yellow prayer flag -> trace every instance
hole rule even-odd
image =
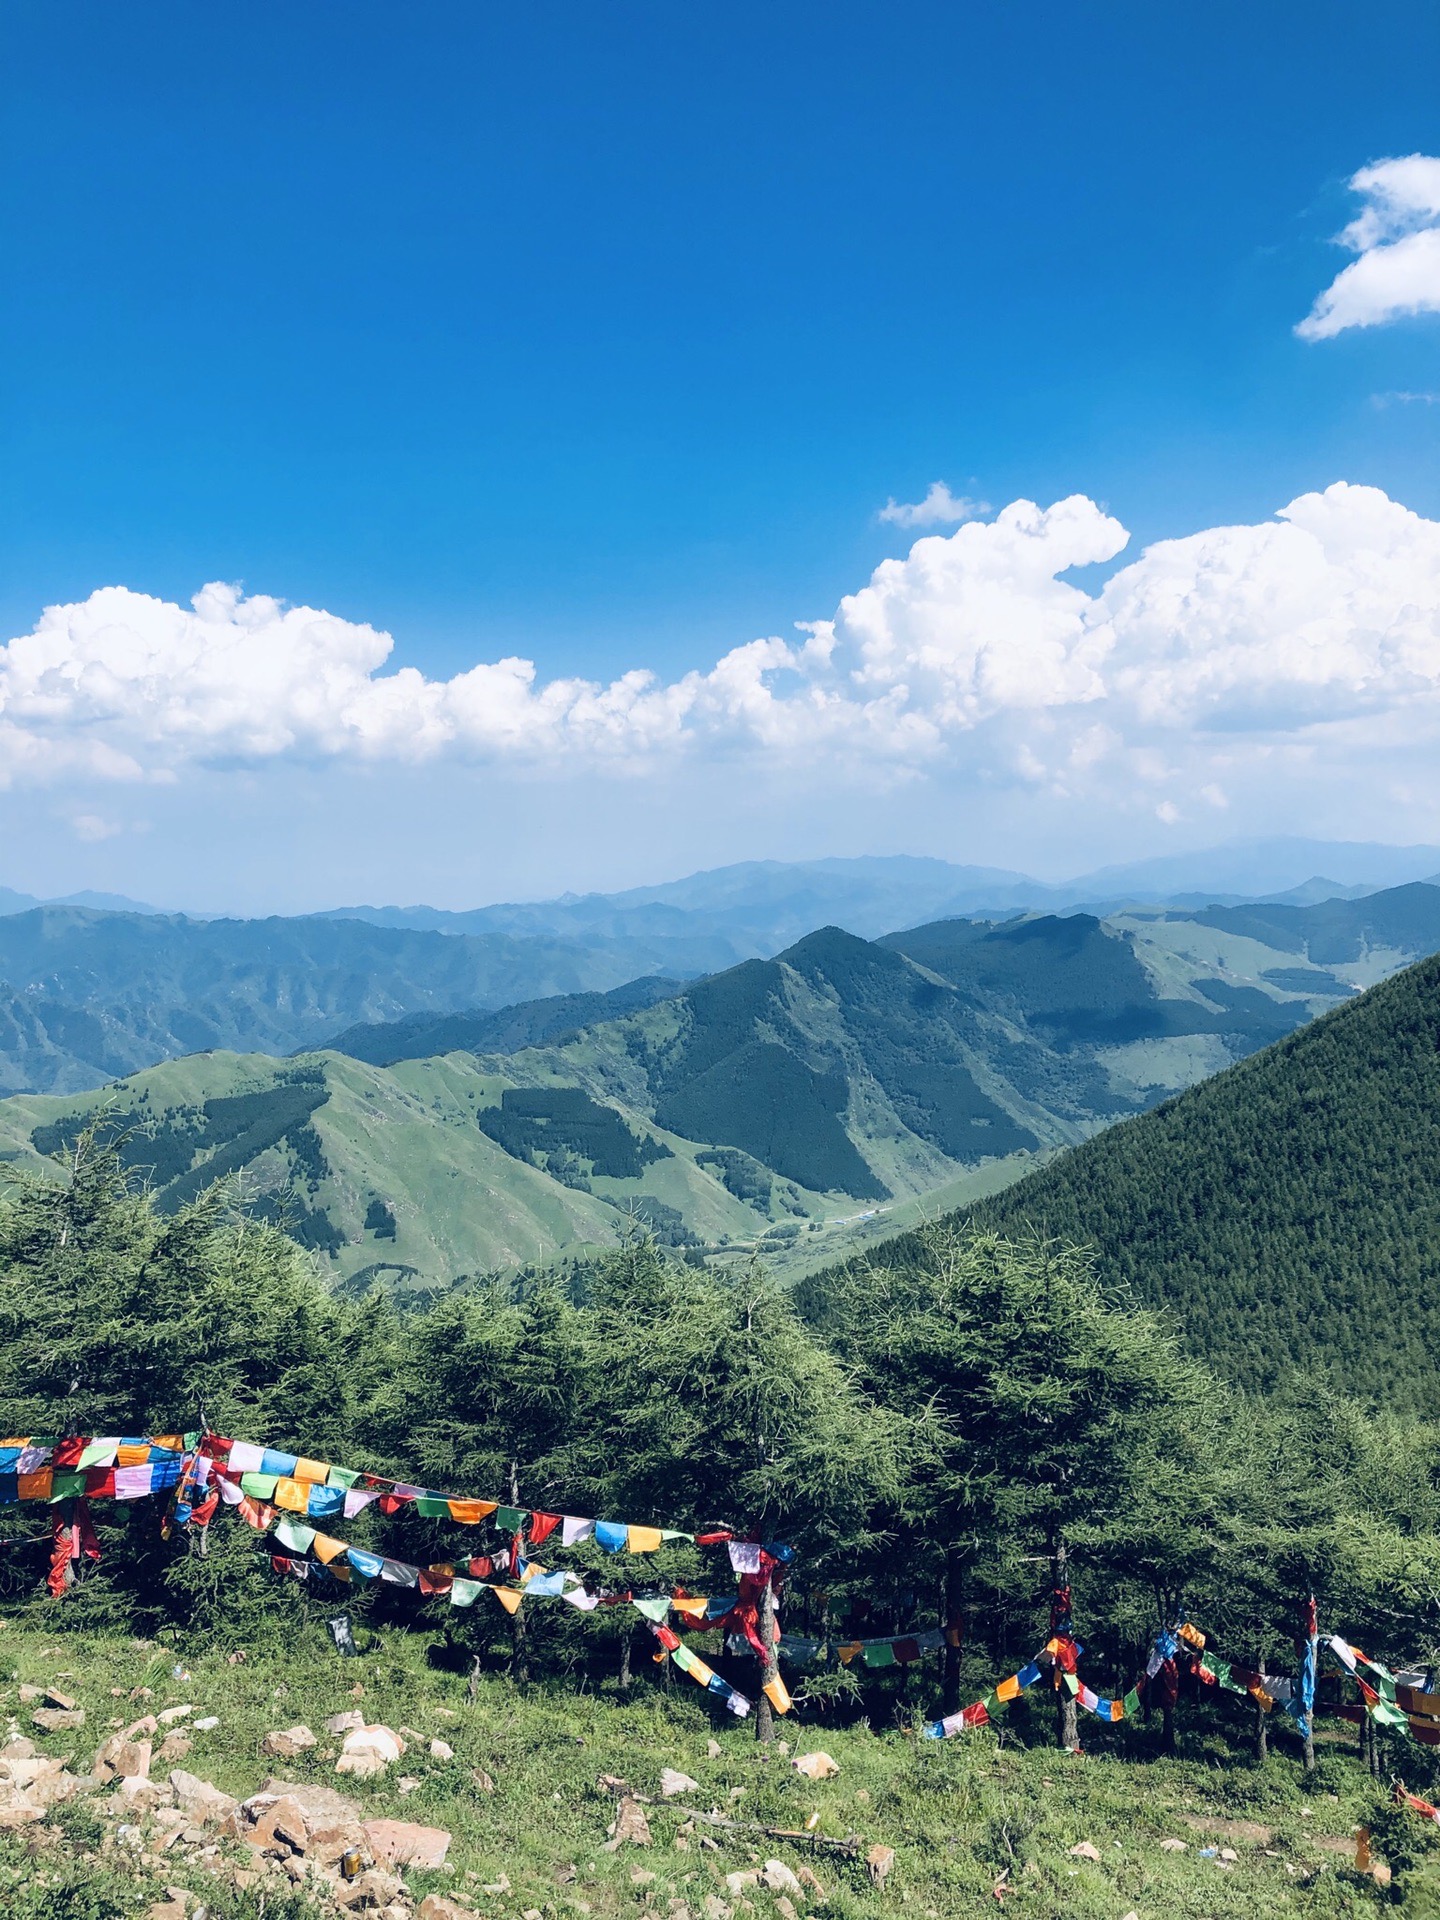
[[[518,1610],[523,1598],[523,1593],[518,1589],[496,1586],[491,1589],[507,1612],[513,1615]]]
[[[303,1514],[307,1507],[309,1488],[296,1479],[282,1478],[277,1481],[272,1502],[279,1509]]]
[[[312,1543],[312,1550],[317,1558],[327,1565],[336,1560],[347,1551],[347,1542],[317,1532]]]
[[[293,1476],[298,1481],[313,1485],[324,1485],[331,1469],[328,1463],[302,1458],[297,1460]]]
[[[662,1546],[662,1532],[659,1528],[648,1526],[628,1525],[627,1530],[627,1551],[634,1553],[654,1552]]]
[[[20,1501],[35,1500],[50,1501],[53,1485],[53,1470],[48,1467],[40,1471],[19,1475],[17,1482],[17,1496]]]
[[[677,1597],[672,1597],[671,1606],[674,1611],[693,1618],[703,1618],[708,1608],[709,1602],[707,1597]]]
[[[691,1678],[697,1683],[707,1687],[714,1676],[713,1671],[705,1661],[692,1653],[688,1671]]]
[[[777,1674],[774,1678],[764,1684],[763,1691],[778,1713],[784,1714],[790,1710],[792,1701],[782,1678]]]

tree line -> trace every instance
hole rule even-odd
[[[642,1235],[560,1278],[486,1282],[404,1315],[377,1291],[358,1301],[329,1292],[312,1255],[214,1190],[166,1217],[134,1188],[113,1146],[85,1135],[67,1151],[63,1179],[16,1177],[0,1207],[0,1428],[9,1433],[144,1434],[198,1426],[439,1489],[542,1509],[693,1529],[726,1524],[796,1550],[780,1606],[787,1631],[872,1638],[957,1623],[960,1644],[912,1668],[794,1671],[791,1684],[826,1712],[947,1712],[1023,1663],[1044,1640],[1054,1570],[1065,1566],[1090,1685],[1120,1693],[1136,1678],[1155,1630],[1185,1608],[1232,1660],[1291,1673],[1299,1602],[1313,1591],[1324,1622],[1380,1658],[1410,1664],[1430,1655],[1440,1617],[1440,1429],[1404,1412],[1376,1411],[1298,1374],[1269,1396],[1235,1386],[1185,1353],[1165,1317],[1108,1288],[1093,1254],[1060,1243],[950,1225],[782,1290],[759,1266],[728,1273],[686,1266]],[[31,1502],[0,1508],[0,1605],[44,1611],[47,1628],[206,1629],[255,1644],[341,1605],[376,1632],[424,1631],[443,1660],[501,1662],[534,1680],[629,1675],[648,1639],[627,1607],[585,1616],[538,1600],[513,1621],[488,1599],[461,1613],[376,1584],[318,1595],[274,1575],[265,1542],[222,1512],[206,1538],[161,1539],[154,1502],[94,1504],[103,1560],[59,1603],[44,1596],[49,1514]],[[640,1561],[548,1544],[555,1560],[610,1579],[733,1591],[725,1556],[680,1542]],[[421,1565],[487,1551],[484,1532],[376,1510],[328,1530]],[[725,1671],[753,1695],[754,1661]]]

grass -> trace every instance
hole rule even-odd
[[[79,1769],[112,1725],[178,1702],[220,1719],[214,1732],[197,1734],[183,1766],[242,1798],[270,1778],[323,1780],[352,1794],[366,1811],[442,1826],[454,1835],[448,1872],[407,1874],[413,1900],[437,1890],[486,1916],[540,1914],[703,1913],[706,1895],[734,1905],[723,1875],[775,1858],[812,1868],[828,1894],[823,1913],[845,1919],[892,1909],[921,1919],[1002,1911],[1016,1920],[1248,1920],[1255,1915],[1369,1915],[1411,1885],[1426,1912],[1415,1869],[1389,1893],[1352,1869],[1355,1826],[1396,1827],[1381,1787],[1361,1774],[1351,1729],[1337,1725],[1308,1786],[1290,1752],[1257,1766],[1231,1742],[1247,1737],[1246,1709],[1226,1702],[1186,1723],[1178,1758],[1159,1757],[1144,1727],[1095,1729],[1095,1751],[1069,1757],[1044,1744],[1048,1717],[1021,1708],[1004,1728],[937,1744],[901,1728],[782,1723],[792,1754],[821,1746],[840,1763],[838,1777],[812,1784],[679,1677],[668,1689],[645,1670],[629,1692],[540,1682],[521,1691],[501,1676],[482,1676],[473,1702],[463,1677],[427,1664],[427,1631],[388,1634],[378,1655],[340,1661],[321,1627],[298,1622],[291,1643],[228,1666],[232,1642],[208,1636],[164,1646],[11,1626],[0,1632],[0,1709],[45,1752],[73,1753]],[[0,1836],[0,1912],[15,1920],[132,1920],[162,1889],[96,1855],[96,1801],[79,1799],[42,1827]],[[369,1718],[446,1739],[456,1757],[438,1763],[414,1746],[390,1778],[338,1781],[322,1720],[358,1704]],[[713,1809],[764,1825],[861,1838],[895,1848],[895,1865],[882,1892],[871,1886],[864,1866],[791,1842],[706,1828],[689,1814]],[[38,1735],[17,1696],[20,1682],[60,1686],[87,1708],[82,1735]],[[646,1797],[654,1845],[603,1850],[616,1802],[603,1777],[617,1775]],[[259,1754],[265,1732],[302,1721],[322,1742],[298,1761],[276,1762]],[[258,1892],[216,1894],[193,1866],[188,1877],[216,1920],[260,1914]],[[694,1776],[701,1791],[667,1803],[659,1798],[659,1771],[668,1764]],[[1432,1831],[1408,1816],[1403,1838],[1423,1853]],[[286,1903],[266,1894],[265,1920],[286,1920]],[[776,1911],[766,1890],[747,1893],[758,1914]],[[1233,1847],[1234,1864],[1200,1855],[1205,1847]],[[401,1797],[395,1778],[408,1770],[422,1785]],[[1073,1858],[1068,1849],[1088,1840],[1100,1861]],[[178,1885],[187,1871],[170,1859],[163,1879]],[[1186,1841],[1183,1854],[1161,1849],[1166,1836]],[[493,1793],[477,1787],[474,1769],[494,1780]]]

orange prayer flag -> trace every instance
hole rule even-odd
[[[662,1530],[652,1526],[628,1525],[627,1530],[627,1550],[633,1553],[652,1552],[658,1550],[662,1544]]]
[[[327,1565],[336,1560],[347,1551],[347,1542],[317,1532],[312,1543],[312,1550],[316,1557]]]
[[[474,1525],[481,1523],[497,1510],[497,1503],[476,1499],[460,1499],[452,1498],[447,1501],[451,1518],[459,1524]]]
[[[508,1587],[494,1586],[492,1590],[506,1611],[513,1615],[518,1610],[523,1598],[523,1594],[520,1590]]]
[[[1011,1676],[998,1683],[995,1689],[996,1696],[999,1700],[1007,1702],[1016,1698],[1021,1691],[1017,1676]]]
[[[20,1501],[37,1500],[50,1501],[53,1485],[53,1469],[48,1467],[40,1471],[19,1475],[17,1481],[17,1496]]]
[[[284,1511],[305,1513],[308,1500],[308,1486],[296,1479],[282,1478],[277,1481],[272,1500],[274,1506]]]
[[[329,1463],[302,1458],[297,1460],[293,1475],[294,1479],[307,1484],[318,1485],[326,1483],[330,1470]]]

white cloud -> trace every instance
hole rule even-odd
[[[114,586],[45,613],[35,630],[0,649],[0,777],[12,785],[184,782],[193,772],[287,762],[414,767],[427,763],[531,768],[547,776],[602,770],[643,778],[739,758],[796,776],[811,793],[934,777],[978,791],[1012,789],[1067,806],[1190,819],[1225,806],[1244,818],[1258,795],[1433,791],[1440,816],[1440,527],[1370,488],[1338,484],[1294,500],[1269,522],[1213,528],[1153,545],[1091,591],[1064,578],[1071,569],[1114,560],[1129,540],[1123,525],[1082,495],[1042,508],[1024,500],[947,535],[927,535],[794,639],[758,638],[671,682],[638,667],[610,681],[542,680],[532,662],[516,658],[480,663],[446,681],[387,667],[393,642],[371,627],[212,584],[186,608]],[[88,791],[73,822],[110,818]]]
[[[1295,330],[1306,341],[1330,338],[1349,328],[1373,326],[1403,316],[1440,311],[1440,158],[1416,154],[1383,161],[1358,171],[1348,184],[1367,201],[1360,214],[1336,238],[1358,255],[1317,299],[1311,312]]]
[[[957,524],[986,514],[991,510],[987,502],[952,495],[946,483],[939,480],[932,482],[924,498],[916,503],[901,503],[890,497],[876,516],[880,521],[910,528]]]

